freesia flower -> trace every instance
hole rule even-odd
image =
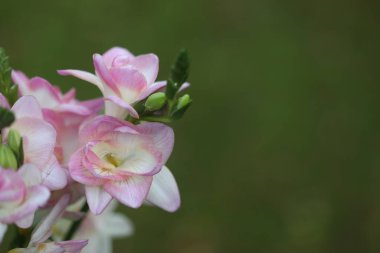
[[[0,168],[0,224],[3,224],[1,229],[4,235],[5,229],[4,224],[16,223],[20,228],[27,228],[31,226],[34,218],[35,211],[42,206],[49,200],[50,192],[46,186],[41,185],[42,181],[42,177],[40,172],[33,164],[24,164],[17,172],[11,169]],[[0,242],[2,237],[0,236]]]
[[[64,170],[59,164],[55,155],[54,152],[56,141],[56,132],[53,126],[44,120],[41,108],[37,100],[31,96],[24,96],[16,101],[11,110],[15,113],[16,121],[7,129],[3,130],[3,136],[7,136],[7,132],[9,128],[17,131],[23,137],[24,163],[30,163],[36,166],[42,173],[42,178],[43,184],[47,186],[52,190],[60,189],[66,186],[67,180],[66,172]]]
[[[31,95],[37,99],[42,109],[44,119],[54,126],[57,132],[56,149],[55,148],[56,155],[61,164],[66,165],[70,156],[78,147],[78,132],[80,124],[89,117],[95,116],[104,105],[103,99],[94,99],[82,102],[75,99],[75,89],[72,89],[64,95],[58,87],[54,86],[44,79],[39,77],[35,77],[30,79],[23,73],[20,71],[12,71],[12,80],[18,85],[20,94],[23,95]]]
[[[82,253],[112,253],[112,242],[113,238],[120,238],[129,236],[133,233],[134,229],[132,222],[123,214],[114,212],[117,206],[117,201],[112,201],[102,214],[96,216],[91,213],[87,214],[77,232],[74,234],[73,239],[88,239],[88,244],[82,251]],[[54,227],[53,238],[62,239],[69,227],[71,223],[68,219],[61,219]],[[85,200],[84,201],[79,201],[66,209],[74,212],[79,211]]]
[[[87,240],[69,240],[71,241],[55,242],[40,243],[33,247],[24,248],[20,248],[14,249],[8,252],[9,253],[80,253],[83,248],[87,245]]]
[[[108,116],[99,116],[81,126],[79,137],[83,146],[74,153],[69,162],[69,171],[74,180],[85,185],[87,201],[91,211],[95,214],[100,214],[113,198],[130,207],[135,208],[142,206],[144,199],[169,211],[174,211],[178,208],[180,200],[177,186],[172,175],[164,166],[170,155],[174,144],[174,135],[172,129],[160,123],[144,123],[137,125]],[[156,174],[158,179],[151,188],[152,182]],[[163,186],[162,183],[171,185]],[[148,193],[151,189],[154,193]],[[167,195],[162,198],[162,194]]]
[[[93,58],[96,75],[83,71],[70,69],[57,71],[62,75],[72,75],[76,77],[89,82],[97,86],[103,94],[106,100],[105,107],[105,114],[119,118],[124,119],[128,113],[133,117],[138,118],[138,114],[132,106],[135,103],[147,97],[157,90],[165,86],[167,82],[155,82],[158,73],[159,65],[159,61],[157,56],[153,54],[148,54],[135,56],[124,48],[114,47],[102,55],[94,54]]]

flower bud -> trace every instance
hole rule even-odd
[[[0,144],[0,165],[4,168],[8,168],[17,169],[17,160],[15,155],[12,151],[8,146],[4,144]]]
[[[165,93],[161,92],[157,92],[159,93],[155,93],[149,96],[145,103],[145,106],[147,110],[152,111],[158,110],[161,108],[162,108],[166,101],[166,97]]]
[[[179,110],[187,106],[188,106],[189,103],[191,103],[191,100],[189,95],[187,94],[186,94],[182,96],[178,99],[177,108],[177,110]]]
[[[7,141],[8,145],[16,155],[19,155],[19,153],[21,146],[22,142],[20,141],[22,140],[20,135],[17,130],[11,129],[10,129],[8,134]]]

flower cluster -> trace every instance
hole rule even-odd
[[[182,117],[192,102],[188,94],[180,95],[189,85],[186,81],[188,74],[188,58],[185,51],[180,52],[167,81],[156,81],[159,67],[158,57],[153,54],[135,56],[124,48],[115,47],[102,54],[93,55],[94,73],[70,69],[57,71],[62,75],[70,75],[95,85],[104,97],[85,101],[76,100],[75,88],[63,94],[60,89],[41,77],[28,78],[23,72],[11,69],[4,51],[0,48],[0,125],[1,131],[0,156],[0,248],[12,253],[29,253],[33,252],[56,253],[108,253],[112,251],[112,238],[130,235],[133,231],[132,223],[123,215],[114,211],[118,203],[135,209],[145,204],[155,205],[169,212],[175,212],[180,207],[180,195],[175,178],[166,165],[174,146],[174,132],[167,124]],[[11,243],[1,243],[6,236]]]

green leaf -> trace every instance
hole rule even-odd
[[[11,76],[11,68],[9,64],[9,59],[5,52],[4,48],[0,48],[0,93],[1,93],[7,98],[8,102],[12,105],[17,100],[18,94],[18,90],[17,86],[12,83]]]
[[[175,84],[172,80],[168,79],[170,80],[167,80],[166,93],[167,98],[170,100],[174,99],[175,96],[177,92],[176,83]]]
[[[0,165],[4,168],[8,168],[17,169],[17,164],[18,166],[17,160],[15,155],[12,151],[8,146],[4,144],[0,144]]]
[[[14,121],[15,119],[14,113],[7,109],[6,108],[0,107],[0,129],[10,126]]]
[[[186,49],[182,49],[177,56],[175,63],[171,68],[170,76],[169,79],[178,85],[176,85],[176,92],[180,88],[182,84],[186,81],[189,75],[189,70],[190,62],[188,54]]]

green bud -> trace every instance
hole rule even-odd
[[[155,93],[149,96],[145,103],[145,106],[147,110],[151,111],[155,111],[161,109],[164,105],[166,101],[166,97],[165,93],[161,92],[157,92],[159,93]]]
[[[17,156],[19,155],[19,153],[21,146],[21,137],[17,130],[11,129],[8,134],[7,141],[8,145]]]
[[[4,168],[8,168],[17,169],[17,160],[15,155],[12,151],[7,145],[1,144],[0,147],[0,165]]]
[[[182,118],[182,117],[186,111],[190,106],[192,102],[192,101],[189,95],[187,93],[179,98],[174,111],[171,114],[171,118],[175,120]]]

